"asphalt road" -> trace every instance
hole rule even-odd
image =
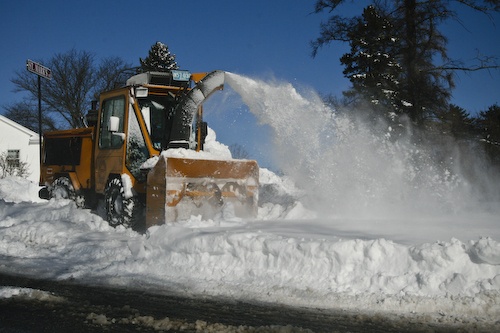
[[[255,304],[233,301],[226,299],[180,297],[166,292],[161,295],[132,290],[85,285],[72,281],[54,281],[0,274],[0,286],[10,286],[30,288],[49,292],[56,297],[52,300],[27,299],[22,297],[15,297],[0,299],[0,332],[156,332],[160,331],[181,332],[482,332],[490,332],[496,329],[500,329],[499,325],[480,327],[476,325],[429,323],[407,316],[383,316],[379,314],[365,314],[355,311],[306,309],[266,304]]]

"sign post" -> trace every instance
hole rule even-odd
[[[39,122],[39,143],[40,165],[42,162],[42,113],[41,108],[42,110],[41,103],[41,77],[50,80],[52,79],[52,73],[50,69],[32,61],[28,59],[26,65],[27,70],[38,75],[38,94]]]

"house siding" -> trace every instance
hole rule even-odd
[[[0,153],[6,152],[9,150],[19,150],[19,158],[21,162],[26,162],[28,165],[28,171],[29,175],[27,178],[31,181],[38,183],[40,178],[39,151],[39,134],[9,119],[2,115],[0,115]]]

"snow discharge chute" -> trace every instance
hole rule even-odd
[[[202,123],[201,117],[203,104],[208,97],[218,90],[222,90],[225,82],[225,71],[216,70],[209,73],[196,83],[196,85],[186,94],[177,107],[176,116],[173,121],[172,130],[170,134],[169,147],[177,147],[184,142],[189,142],[192,134],[193,127],[197,129]],[[193,120],[194,120],[200,123],[193,126]]]

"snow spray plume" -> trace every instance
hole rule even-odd
[[[290,83],[270,83],[256,80],[226,72],[226,82],[237,92],[253,114],[264,124],[269,124],[274,131],[275,146],[280,157],[280,168],[296,181],[297,185],[306,191],[305,204],[319,212],[328,211],[341,216],[361,217],[365,216],[378,217],[456,212],[460,209],[477,206],[478,200],[471,194],[473,186],[462,177],[459,170],[435,162],[428,150],[411,143],[411,135],[398,135],[398,139],[394,140],[395,130],[387,125],[384,134],[375,134],[372,127],[338,114],[326,106],[319,96],[311,90],[300,95]]]

